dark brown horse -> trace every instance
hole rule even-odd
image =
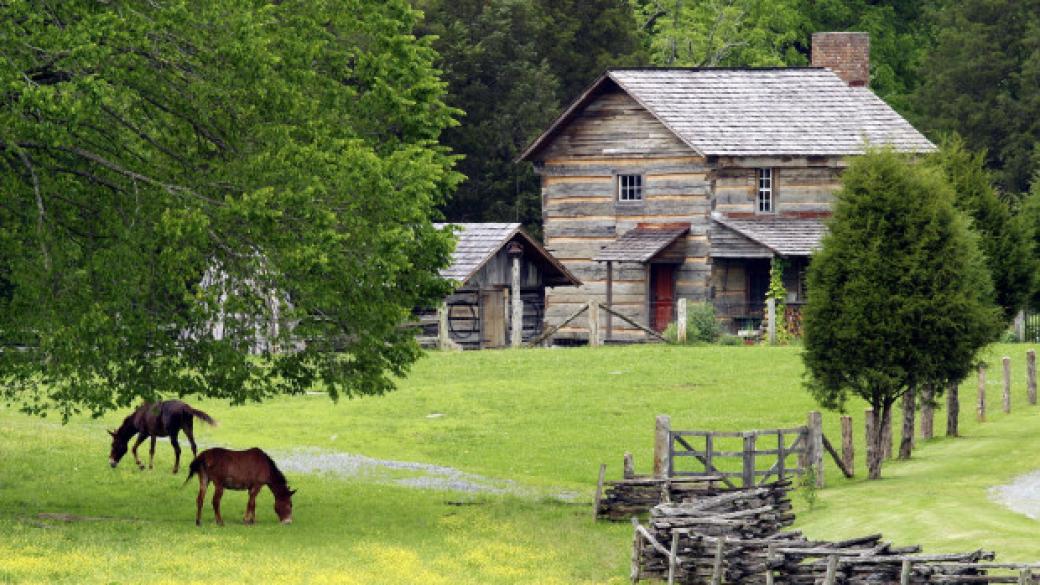
[[[175,454],[174,475],[178,472],[181,449],[177,439],[179,432],[183,430],[190,443],[193,455],[197,454],[197,448],[193,434],[193,418],[197,417],[213,426],[217,422],[203,411],[195,409],[180,400],[169,400],[156,403],[145,402],[123,421],[118,430],[108,432],[113,437],[109,461],[113,469],[127,452],[129,440],[136,434],[137,439],[132,449],[135,461],[140,468],[144,469],[136,451],[145,438],[151,437],[148,468],[152,468],[155,450],[156,438],[169,436]]]
[[[219,526],[224,524],[220,511],[220,502],[225,488],[233,490],[248,490],[249,497],[244,519],[244,524],[254,524],[256,517],[255,507],[257,495],[266,484],[275,496],[275,512],[283,524],[290,524],[292,520],[292,496],[297,491],[288,489],[287,480],[271,458],[259,448],[254,448],[243,451],[234,451],[221,448],[212,448],[204,451],[193,460],[189,468],[189,475],[185,483],[194,475],[198,474],[200,485],[197,501],[196,525],[200,525],[203,505],[209,481],[213,481],[215,490],[212,500],[216,521]]]

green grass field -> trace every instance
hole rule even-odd
[[[670,413],[674,428],[732,430],[800,425],[814,403],[802,387],[799,348],[638,346],[585,349],[430,354],[392,394],[332,404],[324,395],[305,395],[241,407],[191,399],[221,422],[217,428],[196,425],[201,446],[262,447],[280,458],[304,449],[316,453],[353,453],[375,458],[441,465],[511,483],[510,493],[476,493],[408,487],[395,481],[415,475],[407,469],[343,476],[287,472],[293,487],[298,487],[293,526],[277,525],[269,491],[260,495],[257,526],[242,526],[245,494],[228,492],[222,505],[227,527],[215,527],[207,501],[202,528],[193,526],[196,482],[182,486],[186,472],[171,476],[173,453],[166,441],[158,444],[155,470],[138,472],[129,457],[114,471],[107,466],[108,434],[126,412],[99,419],[77,418],[65,426],[0,408],[0,583],[627,583],[630,528],[625,524],[592,523],[590,505],[599,463],[608,463],[608,478],[620,476],[622,452],[634,452],[638,472],[649,471],[655,414]],[[1040,408],[1025,405],[1024,345],[1003,345],[988,352],[995,367],[1004,353],[1014,358],[1016,380],[1013,415],[999,413],[1000,378],[996,366],[989,375],[990,417],[984,425],[974,423],[974,380],[962,389],[962,439],[920,442],[912,462],[886,462],[883,481],[864,481],[862,437],[858,436],[857,479],[845,481],[830,465],[828,484],[811,512],[796,495],[800,529],[814,537],[839,539],[878,531],[900,544],[921,543],[930,551],[989,548],[1007,560],[1040,560],[1039,523],[989,502],[987,489],[1040,467]],[[824,413],[827,436],[838,438],[838,414]],[[863,404],[848,405],[861,436]],[[936,428],[941,432],[945,414],[939,411]]]

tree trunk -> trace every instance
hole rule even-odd
[[[884,451],[883,442],[884,430],[883,432],[885,412],[890,409],[887,407],[880,409],[875,407],[871,412],[870,436],[868,436],[868,451],[867,456],[868,478],[872,480],[880,479]]]
[[[946,436],[951,437],[958,437],[958,432],[959,412],[958,381],[950,381],[947,391],[947,415]]]
[[[920,425],[922,438],[928,440],[933,437],[934,415],[934,384],[928,383],[923,386],[921,400],[921,421]]]
[[[902,431],[898,457],[903,460],[911,458],[913,446],[915,422],[916,398],[916,388],[912,385],[904,394],[902,400]]]

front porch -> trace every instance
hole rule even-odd
[[[736,218],[714,215],[711,235],[712,268],[711,279],[711,297],[718,317],[730,334],[764,329],[766,318],[766,296],[769,286],[771,264],[776,258],[784,262],[783,283],[786,292],[784,320],[795,335],[800,333],[801,309],[806,301],[807,290],[805,276],[811,252],[818,247],[825,229],[821,218],[779,216]]]

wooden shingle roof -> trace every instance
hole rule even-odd
[[[602,248],[593,260],[597,261],[638,262],[643,263],[647,262],[689,231],[689,225],[678,225],[670,224],[665,226],[640,225],[630,230],[613,242]]]
[[[782,256],[807,256],[820,247],[821,241],[827,230],[823,217],[813,217],[764,216],[752,218],[731,218],[713,214],[713,233],[719,229],[730,230],[760,245],[774,254]],[[713,236],[712,255],[719,257],[729,257],[731,250],[724,249],[728,240]],[[731,251],[738,256],[754,256],[745,250],[735,249]]]
[[[716,68],[666,68],[612,69],[602,76],[523,152],[519,160],[530,160],[581,110],[608,86],[615,85],[627,93],[693,150],[704,156],[770,156],[774,155],[835,156],[862,154],[866,146],[890,146],[901,152],[930,152],[936,147],[894,110],[867,88],[849,86],[828,68],[801,68],[730,69]]]
[[[517,237],[525,243],[525,254],[531,254],[540,259],[548,272],[546,280],[558,282],[566,286],[578,286],[582,283],[541,245],[523,230],[520,223],[454,223],[450,224],[434,224],[437,229],[452,228],[456,237],[456,247],[452,254],[452,264],[439,272],[442,278],[464,283],[474,275],[509,242]]]

